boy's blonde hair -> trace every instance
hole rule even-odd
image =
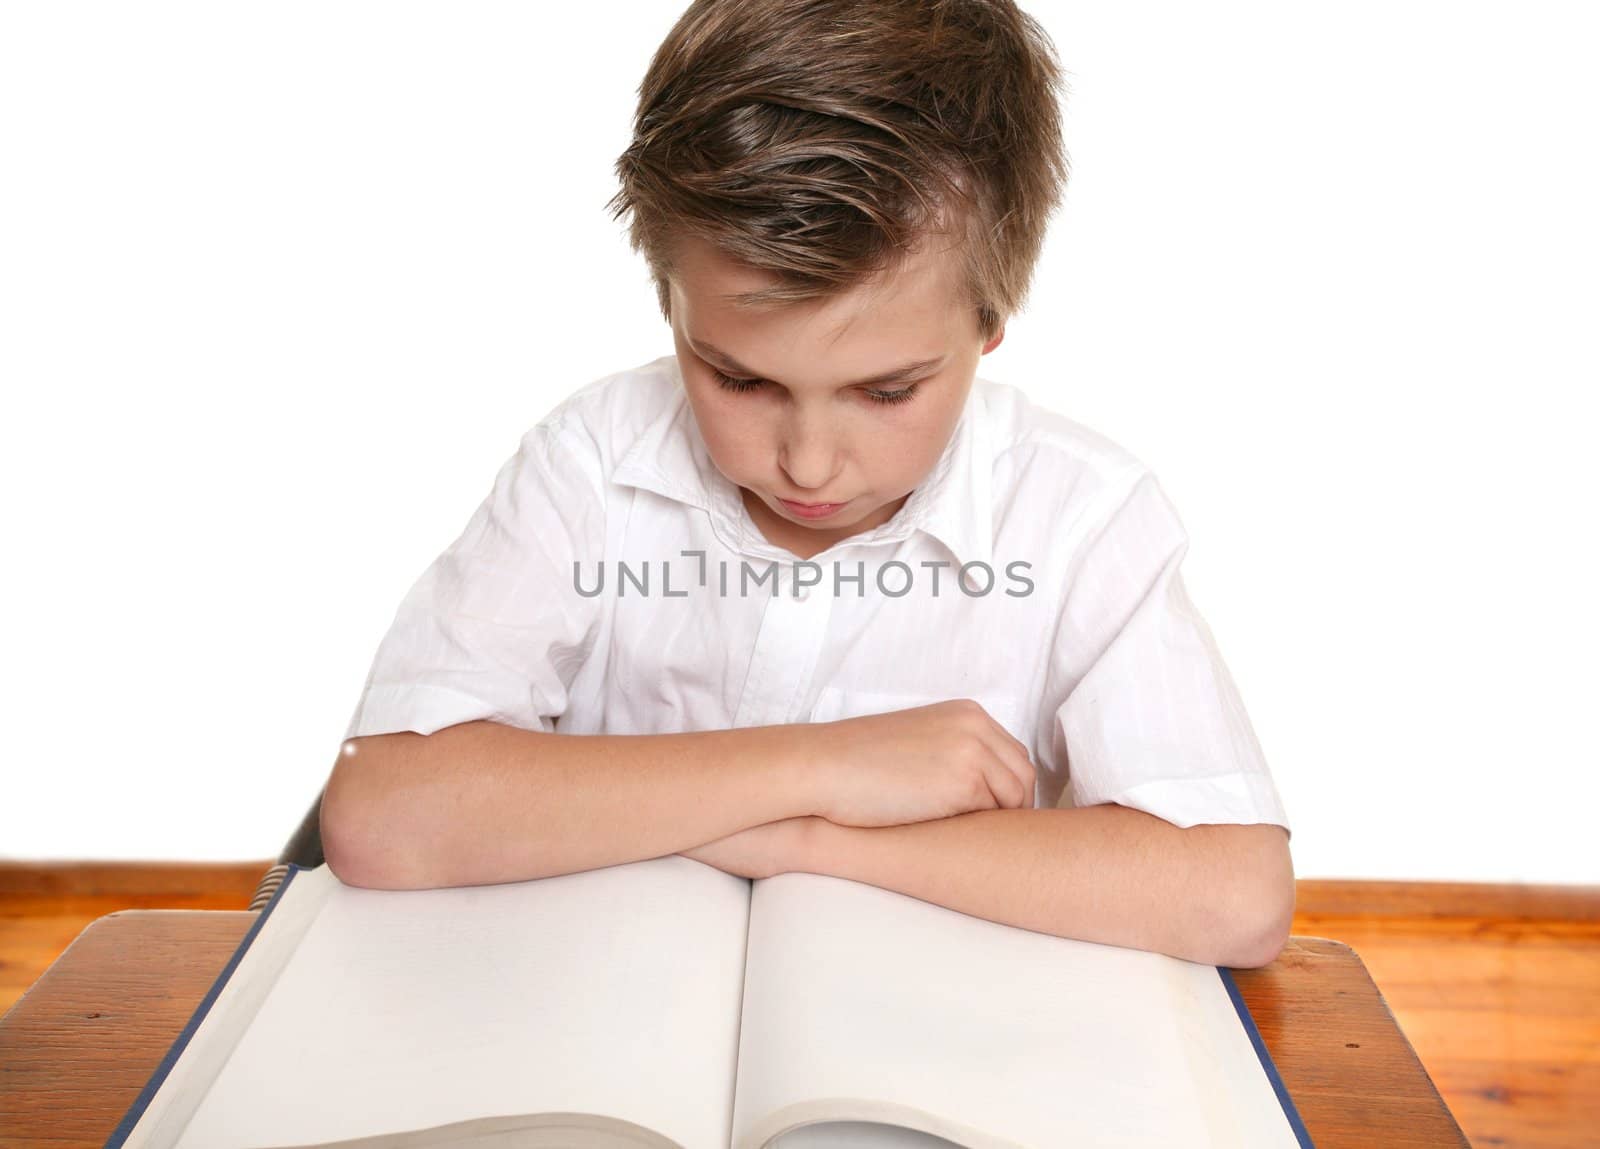
[[[614,220],[631,210],[630,245],[645,258],[669,323],[674,241],[688,234],[702,238],[732,260],[776,274],[778,286],[732,297],[736,306],[765,307],[830,296],[891,273],[929,236],[952,234],[959,248],[965,289],[986,343],[1024,302],[1048,223],[1069,176],[1058,95],[1067,89],[1048,34],[1010,0],[693,0],[657,50],[640,87],[632,141],[614,165],[621,188],[607,204]]]

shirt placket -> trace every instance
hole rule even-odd
[[[821,581],[807,587],[796,587],[798,572],[791,563],[779,566],[777,593],[766,603],[734,723],[736,727],[787,724],[797,720],[796,708],[812,676],[827,633],[833,600],[826,563]]]

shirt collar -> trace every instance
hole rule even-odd
[[[706,511],[719,538],[734,551],[788,562],[794,555],[768,542],[750,518],[737,487],[712,462],[685,393],[675,354],[667,357],[669,398],[619,460],[612,474],[615,482],[652,491]],[[958,564],[977,562],[992,564],[993,548],[991,487],[993,451],[981,384],[974,379],[957,424],[940,458],[892,519],[882,525],[837,543],[838,547],[898,542],[920,529],[948,548]]]

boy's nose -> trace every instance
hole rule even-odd
[[[816,411],[796,411],[791,414],[780,432],[779,464],[800,491],[810,492],[819,499],[835,494],[832,480],[839,470],[840,450],[836,433],[827,426],[826,415]]]
[[[812,439],[802,443],[786,442],[779,451],[779,460],[782,470],[805,501],[819,501],[829,496],[840,494],[834,488],[834,478],[839,470],[837,452],[831,444]]]

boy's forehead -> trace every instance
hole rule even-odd
[[[821,298],[797,306],[829,312],[844,324],[867,312],[942,316],[962,306],[958,277],[960,269],[959,253],[949,245],[926,244],[884,274],[835,296]],[[698,317],[725,318],[735,323],[753,313],[735,305],[733,297],[778,285],[777,275],[735,260],[697,236],[676,245],[672,288]]]

